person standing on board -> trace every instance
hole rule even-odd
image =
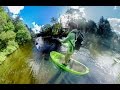
[[[79,31],[81,30],[74,29],[70,32],[69,33],[65,39],[63,40],[59,39],[61,43],[67,47],[67,52],[66,52],[64,60],[63,65],[66,65],[64,66],[68,65],[68,64],[70,60],[71,55],[74,53],[75,48],[75,44],[77,40],[77,39],[79,36],[80,34],[82,36],[81,32]],[[83,37],[82,40],[83,42]]]

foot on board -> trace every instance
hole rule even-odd
[[[65,63],[61,63],[65,66],[67,66],[67,64]]]

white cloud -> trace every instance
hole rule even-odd
[[[20,12],[20,11],[24,9],[24,6],[7,6],[9,10],[13,15],[12,14],[12,18],[16,18]],[[23,20],[23,18],[20,18],[20,20]]]
[[[21,10],[25,9],[24,8],[24,6],[8,6],[9,11],[14,14],[19,14]]]
[[[35,33],[39,33],[41,30],[41,26],[40,26],[34,22],[32,24],[33,26],[32,31]]]
[[[70,8],[77,9],[79,9],[79,6],[70,6]]]
[[[72,13],[73,14],[68,13],[70,14],[66,13],[65,13],[59,16],[61,17],[58,18],[58,22],[62,21],[61,22],[63,27],[65,28],[66,27],[67,28],[68,27],[68,23],[67,22],[71,20],[74,20],[79,19],[86,16],[85,12],[85,8],[77,6],[70,6],[70,8],[73,8]],[[73,9],[77,9],[77,11],[75,10]],[[69,9],[68,8],[68,10],[69,10]]]
[[[67,27],[67,23],[69,19],[68,18],[68,14],[64,14],[62,15],[58,18],[58,22],[61,22],[63,27]]]
[[[44,27],[44,25],[40,26],[43,27]]]
[[[114,31],[119,32],[120,32],[120,19],[118,18],[108,18],[108,20],[110,23],[110,24],[114,30]]]
[[[70,8],[74,9],[78,9],[82,14],[83,17],[85,17],[85,8],[78,6],[70,6]]]
[[[80,12],[84,12],[85,8],[79,8]]]
[[[86,16],[85,12],[85,8],[79,8],[80,12],[82,13],[82,17],[85,17]]]
[[[23,18],[21,18],[19,19],[23,21]]]
[[[118,9],[117,8],[117,6],[114,6],[114,10]]]
[[[13,14],[12,17],[13,18],[15,19],[18,15],[17,14]],[[20,19],[21,20],[23,21],[23,18],[21,16]]]
[[[17,14],[13,14],[12,17],[12,18],[16,18],[18,15]]]

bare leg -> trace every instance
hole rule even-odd
[[[67,64],[69,62],[71,55],[71,54],[66,53],[65,58],[65,62],[63,63]]]
[[[73,47],[70,45],[69,45],[66,55],[65,54],[64,64],[68,64],[68,63],[73,52]]]

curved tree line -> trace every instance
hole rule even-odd
[[[112,37],[112,31],[109,21],[102,16],[97,24],[92,20],[86,21],[86,20],[85,18],[79,19],[75,21],[72,21],[68,22],[68,24],[69,28],[63,28],[61,23],[57,22],[55,22],[55,20],[53,25],[47,24],[43,26],[45,27],[42,27],[42,32],[41,32],[38,34],[37,35],[38,37],[41,36],[58,37],[62,37],[65,36],[73,29],[77,29],[81,31],[83,33],[89,33],[97,35],[101,37],[102,38],[108,38]]]
[[[73,9],[71,8],[69,9],[64,13],[69,16],[65,18],[68,18],[69,20],[68,22],[67,20],[68,27],[66,28],[62,26],[62,24],[61,20],[58,22],[57,18],[52,17],[51,19],[52,25],[51,24],[47,24],[43,26],[45,27],[42,27],[42,33],[41,31],[38,35],[37,33],[37,36],[42,36],[57,37],[62,37],[67,36],[68,33],[73,29],[77,29],[79,30],[84,34],[90,33],[93,34],[100,36],[102,38],[107,38],[107,39],[111,37],[112,37],[112,31],[109,21],[102,16],[99,21],[100,22],[96,23],[92,20],[88,20],[88,21],[83,17],[81,15],[79,10],[77,9]],[[74,16],[74,14],[76,11],[79,16],[77,19],[73,18],[72,16],[71,20],[69,15]]]

